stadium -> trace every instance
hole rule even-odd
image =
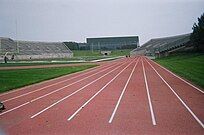
[[[192,121],[186,126],[197,126],[196,131],[202,132],[204,126],[201,120],[201,115],[195,115],[204,112],[197,108],[202,108],[202,104],[191,104],[191,102],[202,102],[203,89],[171,72],[170,70],[158,64],[164,57],[171,60],[166,64],[180,71],[182,65],[185,72],[178,75],[186,75],[186,68],[190,74],[189,79],[193,76],[199,76],[190,71],[192,67],[198,71],[202,72],[200,69],[200,65],[203,55],[187,55],[188,60],[184,61],[176,56],[180,53],[191,51],[194,49],[190,40],[190,34],[184,34],[173,36],[150,39],[139,48],[139,37],[119,37],[97,38],[87,38],[87,43],[78,44],[76,43],[72,44],[72,48],[80,48],[82,50],[70,50],[65,42],[46,42],[13,40],[9,38],[0,37],[0,53],[2,56],[0,66],[0,82],[3,87],[1,87],[0,101],[0,125],[5,126],[1,130],[6,133],[13,134],[31,134],[35,133],[39,134],[66,134],[68,129],[68,133],[86,134],[90,134],[80,126],[82,121],[86,123],[92,122],[91,126],[95,126],[96,124],[101,122],[99,118],[107,118],[106,123],[113,125],[113,129],[105,127],[100,127],[101,131],[93,131],[103,135],[108,128],[111,135],[116,129],[123,133],[123,130],[117,129],[117,124],[121,124],[120,119],[124,117],[130,120],[124,123],[133,125],[138,124],[134,119],[131,121],[128,116],[135,117],[135,113],[130,113],[142,104],[143,108],[136,112],[138,116],[137,120],[141,121],[145,120],[149,122],[142,122],[145,127],[152,128],[153,125],[159,131],[164,130],[168,132],[173,125],[161,128],[156,126],[162,122],[157,119],[165,119],[165,121],[170,121],[176,117],[174,121],[182,124],[185,120]],[[164,107],[169,118],[164,118],[163,112],[156,108],[162,108],[165,106],[174,106],[182,111]],[[91,61],[78,61],[84,57],[91,57]],[[203,87],[202,79],[193,82]],[[130,126],[126,129],[129,134],[129,128],[135,133],[139,132]],[[49,59],[62,62],[52,63],[44,62]],[[46,125],[46,123],[53,124],[49,127],[39,127],[39,124]],[[75,131],[75,125],[71,123],[76,121],[79,131]],[[128,48],[129,51],[125,58],[123,51]],[[9,128],[8,121],[14,124],[13,128]],[[111,51],[117,51],[118,56],[112,55]],[[194,58],[193,65],[187,66],[185,65],[193,62],[190,58]],[[180,119],[181,115],[186,115],[184,121]],[[92,114],[100,114],[100,117],[93,117]],[[108,57],[95,53],[97,52],[108,55]],[[76,58],[73,53],[78,53],[80,57]],[[173,127],[177,130],[173,133],[177,133],[180,127]],[[62,124],[70,124],[70,126],[58,126]],[[171,57],[176,54],[175,62]],[[17,119],[15,117],[23,117],[23,120]],[[91,129],[87,124],[82,126]],[[187,132],[193,133],[194,131],[188,130]],[[70,63],[70,59],[76,64]],[[171,115],[171,113],[175,114],[179,113],[179,115]],[[187,98],[190,102],[185,103]],[[178,67],[175,66],[181,61]],[[180,88],[185,86],[185,90]],[[161,97],[161,92],[165,95]],[[35,123],[30,123],[30,121],[35,121]],[[167,92],[171,89],[172,93]],[[189,99],[189,93],[192,97]],[[144,133],[151,133],[145,131],[144,129]],[[127,57],[130,53],[131,57]],[[4,58],[8,58],[7,62]],[[189,108],[193,109],[193,113]],[[75,47],[73,45],[79,45]],[[35,63],[37,59],[38,63]]]
[[[190,43],[190,34],[184,34],[182,35],[174,36],[161,38],[157,38],[151,39],[144,44],[140,47],[135,49],[130,52],[132,56],[133,55],[141,55],[154,56],[158,57],[167,56],[170,54],[168,53],[178,52],[179,50],[182,51],[189,49],[192,49],[192,47]]]
[[[82,45],[85,50],[80,51],[87,51],[90,56],[96,51],[117,50],[121,50],[129,45],[135,47],[130,53],[132,57],[125,58],[121,52],[119,56],[111,58],[95,55],[96,60],[83,63],[71,64],[67,63],[50,65],[50,63],[29,63],[31,64],[19,63],[15,64],[11,62],[13,58],[18,61],[44,60],[49,59],[54,60],[62,58],[66,61],[70,59],[74,59],[74,53],[63,42],[47,42],[27,41],[13,40],[9,38],[0,38],[0,51],[2,55],[2,62],[5,56],[9,58],[8,63],[0,63],[0,82],[3,87],[1,87],[0,101],[0,125],[3,125],[2,133],[16,134],[45,134],[67,134],[65,133],[90,134],[83,127],[89,128],[89,130],[94,130],[86,125],[91,121],[93,128],[96,124],[101,122],[101,118],[106,118],[104,123],[113,125],[113,129],[105,127],[100,127],[101,131],[93,131],[103,135],[107,129],[111,134],[117,130],[123,133],[124,131],[117,128],[117,124],[121,124],[121,119],[130,119],[124,123],[127,124],[135,125],[139,119],[148,129],[153,127],[158,130],[157,134],[162,130],[169,132],[169,128],[174,127],[176,134],[180,128],[174,125],[162,127],[156,126],[163,122],[158,120],[171,121],[176,117],[174,121],[182,124],[186,119],[193,122],[187,123],[187,126],[197,126],[196,131],[201,132],[204,127],[201,121],[201,116],[194,113],[203,114],[202,108],[202,104],[190,104],[193,102],[202,102],[203,90],[195,85],[173,73],[164,67],[151,60],[151,58],[161,58],[170,56],[188,50],[192,50],[192,46],[190,42],[190,34],[184,34],[182,35],[158,38],[151,39],[140,47],[138,47],[139,42],[137,37],[132,38],[128,37],[100,38],[87,38],[87,43]],[[191,55],[188,55],[188,60],[183,62],[182,58],[176,58],[175,66],[180,62],[186,69],[193,68],[199,71],[200,61],[195,62],[190,66],[185,65],[193,62],[190,59]],[[136,134],[139,131],[129,126],[126,130],[129,134],[129,129]],[[204,55],[193,55],[197,60]],[[49,123],[51,127],[42,127],[38,124],[46,125]],[[156,108],[165,108],[166,111],[164,116],[164,112]],[[128,117],[135,117],[135,113],[138,117],[137,120]],[[14,127],[10,128],[8,123],[13,123]],[[202,81],[197,81],[199,85],[203,86]],[[97,117],[93,117],[92,114],[101,114]],[[193,133],[194,131],[188,129],[187,133]],[[87,44],[91,45],[89,50],[87,50]],[[184,102],[187,98],[191,102]],[[173,109],[165,106],[174,106]],[[70,126],[60,126],[62,125],[70,124]],[[81,125],[82,121],[85,122],[85,125]],[[181,120],[181,114],[185,116]],[[15,118],[17,117],[23,118],[23,120]],[[151,133],[144,130],[143,133]],[[135,110],[138,106],[140,111]],[[168,114],[168,118],[163,117]],[[171,58],[169,64],[173,61]],[[136,111],[134,114],[130,111]],[[81,57],[85,57],[83,53]],[[185,86],[185,89],[180,88]],[[190,93],[191,98],[188,98]],[[78,126],[77,131],[75,126]],[[183,108],[178,112],[177,110]],[[29,121],[36,121],[31,123]],[[139,129],[144,128],[140,126]]]
[[[14,54],[14,59],[17,60],[23,60],[40,59],[44,59],[71,58],[73,55],[72,51],[63,43],[61,42],[45,42],[31,41],[27,41],[13,40],[9,38],[6,38],[0,37],[0,54],[2,55],[1,59],[3,59],[3,56],[6,54],[10,59]]]
[[[195,15],[202,10],[204,2],[176,2],[171,0],[163,1],[118,1],[113,0],[103,1],[88,0],[84,1],[49,0],[37,1],[33,0],[11,1],[0,1],[0,123],[0,135],[181,135],[204,135],[204,18],[204,12],[195,24]]]

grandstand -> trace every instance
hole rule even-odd
[[[9,54],[15,55],[15,59],[19,60],[34,59],[47,59],[64,58],[68,58],[73,56],[73,54],[71,50],[61,42],[46,42],[28,41],[15,41],[9,38],[1,38],[0,45],[0,51],[1,55],[4,55],[9,52]]]
[[[17,52],[17,45],[12,39],[3,37],[0,37],[0,53],[2,54],[7,52],[8,53],[13,53]]]
[[[190,41],[190,34],[186,34],[182,35],[174,36],[169,37],[159,38],[152,39],[147,42],[140,47],[135,49],[130,52],[132,56],[133,55],[146,55],[160,57],[162,55],[168,55],[169,53],[174,51],[185,47]]]

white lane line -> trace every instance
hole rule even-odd
[[[129,84],[129,82],[133,74],[138,63],[138,60],[137,62],[134,66],[134,67],[131,72],[131,74],[130,74],[128,79],[125,85],[119,98],[115,107],[111,116],[109,120],[109,123],[112,123],[113,119],[118,108],[122,98],[124,94],[128,84]]]
[[[6,100],[2,101],[4,103],[18,98],[31,94],[39,91],[50,87],[55,85],[60,84],[65,82],[79,77],[93,72],[97,70],[96,68],[95,70],[93,70],[84,74],[81,74],[74,77],[69,78],[65,80],[55,83],[54,83],[50,85],[45,86],[41,88],[31,91],[21,95],[11,98],[10,98]],[[114,66],[115,65],[117,65],[115,64],[111,66],[110,67],[110,68]]]
[[[28,102],[25,103],[20,105],[16,107],[1,113],[0,112],[0,116],[10,112],[24,106],[30,103]]]
[[[75,84],[86,79],[91,77],[102,72],[107,70],[111,68],[113,66],[109,67],[98,72],[86,77],[79,80],[70,84],[55,90],[51,92],[41,96],[33,99],[29,102],[23,103],[24,104],[28,104],[38,100],[42,98],[57,92],[63,89]],[[9,110],[5,111],[4,113],[0,113],[0,116],[7,113],[17,109],[21,107],[23,107],[22,104],[18,106]]]
[[[92,100],[102,91],[112,82],[119,76],[122,72],[134,62],[134,60],[129,64],[122,70],[113,78],[105,85],[96,93],[86,102],[73,113],[67,120],[69,121],[75,117],[79,111],[80,111]]]
[[[84,86],[72,93],[59,100],[51,105],[45,108],[39,112],[35,114],[32,116],[31,115],[31,119],[36,117],[37,116],[41,114],[52,107],[58,104],[66,99],[79,92],[85,88],[99,80],[112,72],[119,68],[125,64],[127,63],[125,63],[112,70],[100,77],[91,82]]]
[[[194,88],[200,92],[204,94],[204,91],[203,91],[197,87],[188,82],[175,74],[169,70],[165,68],[157,63],[151,60],[151,61],[160,67],[174,76],[187,84]],[[148,59],[148,58],[147,57],[147,59]]]
[[[153,125],[156,125],[156,121],[154,113],[152,104],[151,99],[150,92],[149,91],[149,87],[147,81],[146,72],[144,67],[143,60],[142,61],[143,74],[144,76],[145,86],[147,91],[148,101],[151,114],[152,122]]]
[[[179,100],[189,112],[194,118],[201,126],[203,129],[204,127],[204,125],[200,119],[199,121],[199,119],[194,113],[187,105],[181,98],[174,90],[165,80],[157,71],[146,59],[147,62],[156,73],[161,79],[169,88]]]
[[[105,69],[91,75],[81,79],[77,81],[65,86],[51,92],[41,96],[30,101],[32,102],[36,101],[42,98],[57,92],[63,89],[75,84],[84,80],[91,77],[104,71],[107,71],[109,69],[113,67],[113,66],[110,67]]]

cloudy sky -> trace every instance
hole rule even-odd
[[[204,12],[204,0],[0,0],[0,37],[9,37],[14,39],[40,41],[70,41],[85,42],[86,37],[120,36],[131,36],[138,35],[140,39],[140,45],[152,38],[169,36],[188,33],[192,32],[192,26],[194,22],[197,22],[197,18]]]

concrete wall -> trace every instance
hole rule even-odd
[[[42,55],[17,55],[15,56],[15,60],[22,60],[37,59],[48,59],[63,58],[69,58],[73,57],[73,53],[67,53],[53,54],[49,54],[51,53],[47,54],[46,53]]]

